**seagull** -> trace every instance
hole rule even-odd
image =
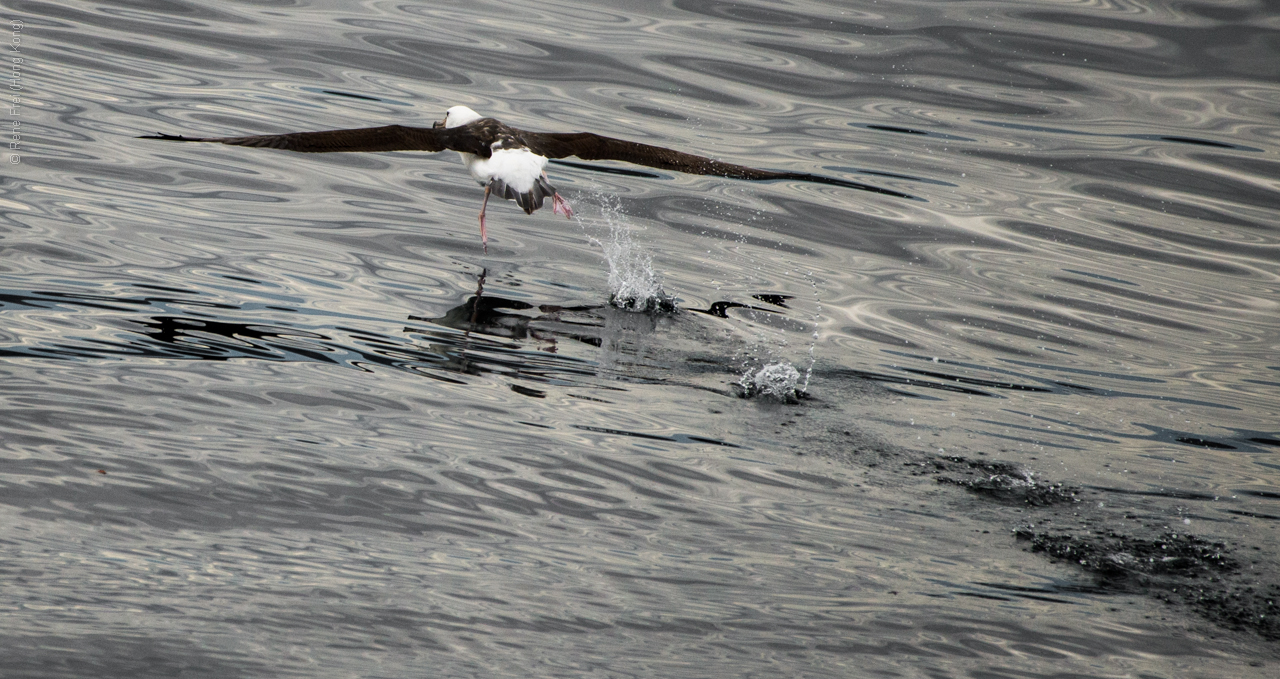
[[[304,153],[412,151],[437,152],[455,150],[473,178],[485,189],[479,219],[481,239],[487,253],[486,207],[491,193],[513,201],[529,215],[543,206],[546,197],[552,197],[553,213],[572,218],[573,210],[548,181],[545,168],[550,159],[574,157],[584,160],[617,160],[657,169],[746,180],[795,180],[840,186],[911,199],[910,195],[866,184],[809,173],[766,170],[726,163],[676,150],[589,133],[540,133],[513,128],[493,118],[483,117],[467,106],[453,106],[446,111],[446,117],[429,128],[394,125],[365,128],[232,137],[187,137],[162,133],[138,138],[185,142],[209,142],[240,146],[280,149]],[[597,170],[590,166],[566,163],[571,166]],[[600,168],[618,173],[651,175]]]

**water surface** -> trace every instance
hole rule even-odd
[[[1089,575],[1021,551],[1005,518],[983,513],[960,491],[891,471],[898,450],[1007,460],[1103,495],[1087,502],[1148,501],[1141,521],[1240,545],[1263,567],[1276,562],[1280,461],[1280,212],[1278,15],[1258,2],[668,2],[660,6],[580,2],[100,2],[5,2],[6,18],[20,22],[20,140],[0,184],[0,507],[4,517],[3,661],[16,676],[814,676],[1266,676],[1274,653],[1257,635],[1229,631],[1146,598],[1098,589]],[[555,164],[548,172],[579,213],[573,220],[491,204],[488,254],[481,251],[475,217],[482,194],[452,153],[305,154],[136,140],[154,132],[217,136],[390,124],[429,125],[456,103],[531,130],[588,130],[762,167],[824,174],[912,197],[797,182],[752,183],[660,172],[652,179]],[[795,405],[737,398],[740,375],[783,362],[810,378],[811,399]],[[621,281],[675,296],[682,311],[651,316],[608,306]]]

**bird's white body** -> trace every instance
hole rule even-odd
[[[491,180],[498,177],[517,193],[526,193],[532,190],[538,178],[542,177],[548,161],[545,157],[536,154],[526,149],[503,149],[495,148],[489,158],[481,158],[473,154],[463,153],[463,161],[471,175],[483,186],[488,185]]]
[[[547,182],[545,171],[549,159],[530,150],[511,137],[506,137],[490,143],[490,157],[484,158],[473,153],[458,151],[461,159],[471,175],[486,190],[479,217],[482,242],[487,244],[485,211],[490,193],[495,192],[501,197],[514,200],[529,214],[540,207],[545,196],[553,197],[553,212],[569,217],[573,214],[571,208]],[[444,128],[453,128],[481,120],[482,116],[466,106],[455,106],[447,109]]]
[[[543,175],[548,159],[524,148],[503,149],[500,142],[495,142],[492,146],[493,151],[489,158],[482,158],[472,153],[458,152],[462,161],[475,180],[482,186],[486,186],[495,178],[501,179],[505,184],[518,193],[526,193],[532,190],[537,179]],[[444,127],[451,128],[467,124],[483,117],[467,106],[455,106],[447,109]]]

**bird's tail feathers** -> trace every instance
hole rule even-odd
[[[537,177],[531,189],[522,193],[515,190],[500,178],[491,178],[489,186],[492,193],[503,198],[513,200],[528,214],[532,214],[535,210],[540,209],[543,205],[544,198],[551,197],[557,194],[555,190],[544,177]]]

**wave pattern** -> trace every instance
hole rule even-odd
[[[869,403],[858,421],[895,445],[1039,461],[1078,485],[1195,503],[1187,515],[1239,539],[1273,544],[1280,448],[1280,212],[1274,12],[1263,3],[1039,2],[670,2],[643,9],[574,0],[449,3],[260,2],[7,2],[22,54],[20,133],[0,186],[0,501],[9,540],[0,568],[18,585],[2,598],[7,669],[24,676],[314,676],[316,665],[363,676],[416,674],[428,661],[441,675],[642,676],[848,675],[851,663],[868,673],[1009,674],[1183,673],[1189,656],[1204,676],[1239,676],[1220,647],[1178,638],[1018,553],[987,559],[993,541],[967,518],[914,507],[899,493],[865,483],[844,443],[786,433],[800,416],[831,433],[854,428],[843,408]],[[490,205],[490,254],[480,251],[475,216],[482,194],[451,154],[292,155],[266,150],[148,143],[135,137],[156,132],[222,135],[437,121],[455,103],[536,130],[585,130],[689,150],[735,163],[838,177],[885,193],[793,182],[754,184],[665,173],[594,172],[574,162],[549,166],[552,181],[581,209],[572,223]],[[658,317],[614,310],[598,244],[612,219],[619,213],[684,311]],[[813,356],[815,406],[743,402],[731,389],[744,367],[767,360],[806,365]]]

